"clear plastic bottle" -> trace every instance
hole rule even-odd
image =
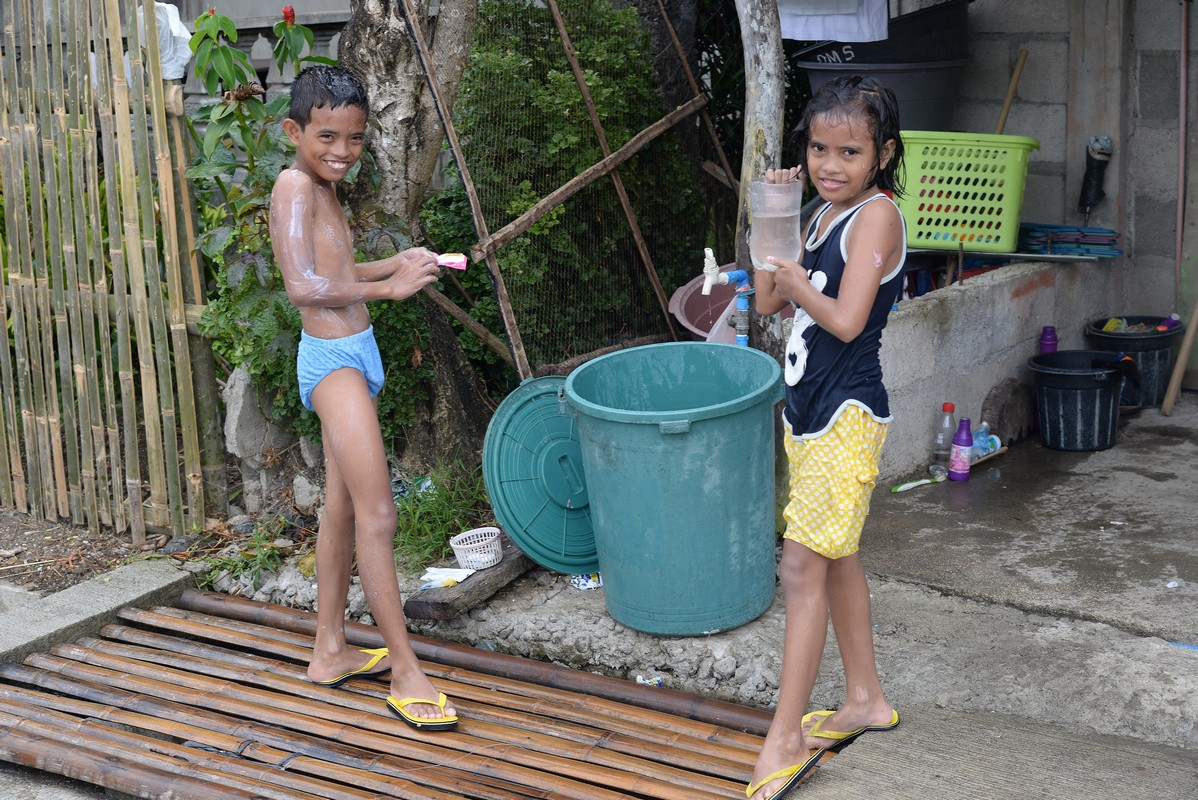
[[[956,432],[952,439],[948,471],[948,479],[955,481],[964,481],[969,478],[970,466],[970,459],[973,443],[973,439],[971,431],[971,423],[969,418],[962,418],[959,422]]]
[[[971,429],[972,443],[971,461],[975,461],[987,455],[991,452],[991,446],[989,423],[983,420],[977,429]]]
[[[945,402],[936,413],[933,429],[931,453],[931,464],[935,465],[948,466],[953,436],[956,430],[955,407],[952,402]]]

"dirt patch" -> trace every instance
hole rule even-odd
[[[42,594],[60,591],[145,554],[134,549],[128,536],[123,537],[109,530],[91,531],[85,527],[77,527],[35,518],[12,511],[0,512],[0,580]]]
[[[103,526],[97,531],[56,521],[41,520],[27,514],[7,510],[0,513],[0,581],[43,595],[55,593],[138,559],[168,557],[181,561],[200,561],[213,555],[233,541],[246,538],[247,531],[233,529],[223,522],[217,522],[200,536],[176,537],[161,533],[148,533],[144,545],[134,546],[129,531],[121,534]]]

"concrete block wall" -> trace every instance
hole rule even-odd
[[[1185,317],[1195,299],[1194,285],[1198,280],[1198,262],[1194,259],[1198,225],[1192,212],[1185,224],[1188,244],[1188,265],[1182,269],[1192,289],[1178,296],[1176,283],[1178,178],[1179,174],[1179,115],[1181,52],[1181,26],[1183,6],[1189,6],[1188,101],[1187,128],[1190,133],[1186,166],[1191,194],[1198,185],[1198,139],[1194,132],[1198,117],[1198,42],[1194,34],[1198,13],[1191,3],[1180,3],[1169,0],[1139,0],[1131,5],[1128,26],[1134,48],[1127,61],[1128,79],[1132,88],[1128,111],[1126,144],[1128,161],[1124,182],[1133,247],[1124,291],[1129,304],[1141,310],[1127,313],[1179,312]],[[1191,369],[1198,365],[1197,359],[1190,361]]]
[[[1049,323],[1059,328],[1061,349],[1086,348],[1083,332],[1088,320],[1113,315],[1188,313],[1198,291],[1198,231],[1192,218],[1187,222],[1180,295],[1175,286],[1178,176],[1179,172],[1180,10],[1176,0],[974,0],[969,8],[971,62],[963,74],[952,129],[972,133],[994,133],[1020,48],[1029,52],[1003,133],[1038,138],[1042,147],[1031,154],[1021,218],[1027,221],[1112,228],[1120,232],[1124,256],[1091,263],[1019,263],[900,304],[884,336],[882,358],[895,416],[881,467],[885,480],[923,470],[932,410],[947,399],[975,421],[990,388],[1011,375],[1035,384],[1025,361],[1037,352],[1039,329]],[[1104,181],[1105,198],[1085,223],[1077,206],[1089,136],[1111,134],[1116,149]],[[1189,132],[1198,120],[1198,43],[1191,35],[1188,72]],[[1198,138],[1192,132],[1185,166],[1191,192],[1198,192]],[[927,0],[891,2],[893,15],[932,4]]]
[[[1182,5],[1174,0],[1070,0],[1046,3],[1041,0],[973,0],[969,7],[971,62],[964,72],[951,127],[957,131],[993,134],[1021,48],[1029,52],[1003,133],[1038,138],[1041,148],[1031,155],[1021,219],[1046,223],[1111,228],[1119,231],[1124,256],[1108,262],[1118,276],[1107,309],[1114,314],[1186,314],[1198,290],[1198,222],[1187,220],[1180,293],[1176,273],[1179,154],[1179,108]],[[1086,220],[1078,207],[1087,140],[1100,133],[1112,136],[1116,148],[1104,181],[1105,199]],[[1189,36],[1189,146],[1184,168],[1191,186],[1198,186],[1198,136],[1193,135],[1198,111],[1198,36]],[[891,3],[893,13],[903,13],[931,4],[931,0],[900,0]],[[1194,31],[1197,13],[1190,9],[1189,30]]]
[[[1068,53],[1070,22],[1067,3],[1046,3],[1035,0],[974,0],[969,7],[971,62],[965,69],[953,117],[953,129],[967,133],[995,134],[1004,102],[1021,48],[1029,51],[1009,113],[1002,133],[1039,139],[1040,148],[1031,154],[1021,219],[1056,224],[1064,223],[1066,193],[1065,184]]]

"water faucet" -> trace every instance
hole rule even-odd
[[[704,276],[704,281],[702,292],[704,296],[710,295],[713,286],[727,284],[727,278],[719,272],[719,268],[716,262],[712,248],[705,248],[704,266],[703,270]]]
[[[711,248],[705,247],[703,295],[710,295],[712,288],[716,285],[735,284],[736,326],[736,343],[741,346],[748,346],[749,296],[755,293],[751,286],[749,274],[746,270],[737,269],[726,272],[720,271]]]

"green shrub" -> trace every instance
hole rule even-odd
[[[526,211],[546,195],[605,157],[548,9],[508,0],[481,0],[470,57],[454,107],[454,119],[489,228],[495,230]],[[546,364],[608,345],[626,329],[632,336],[665,331],[667,323],[655,296],[647,287],[636,244],[610,177],[597,180],[495,253],[530,360]],[[608,0],[585,0],[564,10],[566,26],[612,152],[663,115],[647,37],[632,6],[617,8]],[[620,176],[666,291],[692,277],[702,266],[704,214],[693,167],[681,153],[675,135],[662,135],[620,167]],[[465,249],[475,241],[461,187],[453,183],[423,208],[422,223],[444,249]],[[477,317],[484,320],[491,310],[484,306]],[[580,287],[585,287],[585,301],[579,302]]]

